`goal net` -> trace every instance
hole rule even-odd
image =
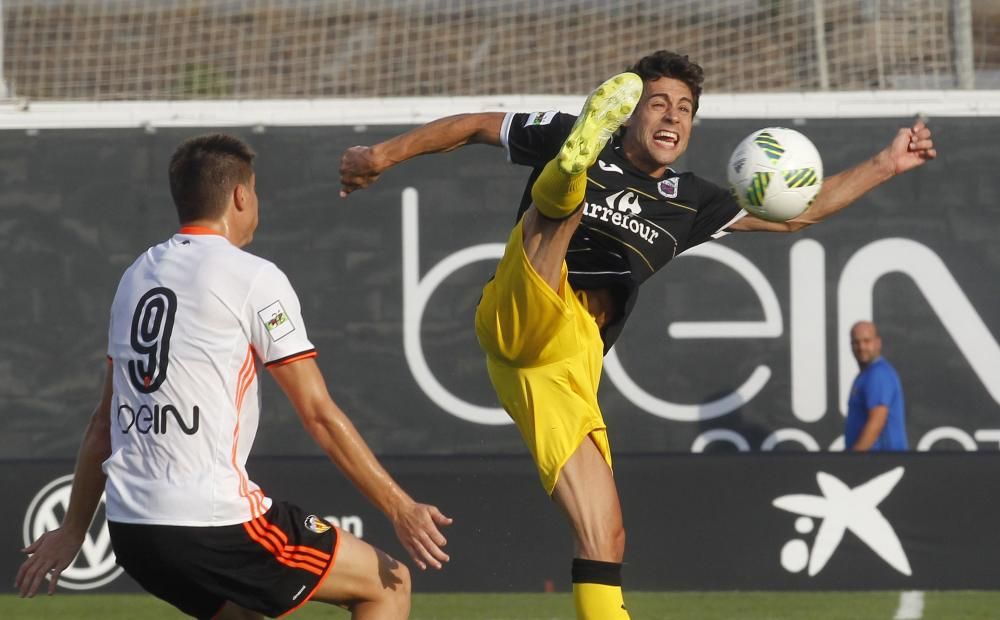
[[[957,15],[954,0],[2,0],[2,81],[9,95],[35,99],[98,100],[222,98],[226,99],[491,95],[504,94],[582,94],[605,76],[621,70],[648,52],[666,48],[688,54],[705,68],[708,93],[785,91],[948,88],[958,84],[956,42],[967,41],[965,56],[982,67],[999,67],[994,34],[969,30],[980,21]],[[979,0],[995,7],[995,0]]]

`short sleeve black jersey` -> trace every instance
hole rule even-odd
[[[653,178],[635,168],[624,156],[619,136],[615,136],[601,152],[596,163],[587,171],[588,181],[581,224],[571,240],[566,259],[570,283],[576,290],[610,289],[619,303],[615,320],[604,328],[605,350],[609,349],[617,338],[635,303],[639,285],[683,251],[723,234],[724,229],[745,214],[729,191],[689,172],[679,173],[669,169],[661,178]],[[550,111],[546,112],[507,114],[500,136],[512,163],[534,167],[523,195],[517,217],[521,217],[531,204],[531,187],[544,165],[556,156],[576,119],[573,115]]]

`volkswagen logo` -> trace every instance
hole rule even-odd
[[[116,579],[124,570],[117,565],[113,551],[105,511],[105,499],[103,493],[95,517],[83,542],[80,552],[74,562],[62,572],[58,585],[71,590],[89,590],[98,588]],[[39,491],[32,500],[26,512],[23,528],[23,539],[26,547],[46,532],[58,528],[64,517],[69,503],[73,475],[66,475],[51,482]]]

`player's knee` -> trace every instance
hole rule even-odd
[[[600,543],[600,553],[601,559],[605,561],[620,562],[624,555],[626,533],[624,527],[621,521],[611,521],[603,531]]]
[[[626,541],[626,529],[620,525],[614,535],[614,541],[613,543],[615,552],[619,561],[623,559]]]
[[[608,530],[605,542],[604,554],[610,561],[621,562],[624,556],[626,537],[625,529],[621,523],[617,523]]]
[[[400,562],[398,570],[399,570],[400,584],[399,590],[401,595],[408,599],[409,599],[412,589],[411,574],[408,567]]]
[[[602,527],[593,530],[588,534],[583,535],[579,540],[579,551],[584,558],[609,562],[621,562],[624,556],[625,544],[625,530],[620,522],[602,524]]]
[[[410,606],[412,587],[411,576],[408,568],[403,563],[398,563],[397,567],[394,571],[395,581],[394,587],[387,593],[387,597],[392,599],[392,608],[398,612],[401,618],[408,618]]]
[[[380,618],[395,619],[403,619],[409,616],[412,586],[410,571],[405,565],[382,551],[378,551],[378,565],[377,574],[369,575],[370,580],[366,585],[364,594],[355,599],[347,608],[354,614],[369,613],[377,609]]]
[[[383,566],[380,572],[383,575],[382,580],[382,593],[384,597],[394,599],[399,602],[404,601],[408,603],[412,589],[412,584],[410,571],[406,565],[387,556],[384,557],[389,560],[389,564]]]

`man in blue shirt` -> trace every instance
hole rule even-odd
[[[905,427],[905,407],[901,384],[895,369],[881,355],[882,343],[874,323],[867,321],[860,321],[851,328],[851,345],[853,354],[861,369],[853,383],[848,402],[848,411],[845,427],[845,449],[852,451],[904,451],[908,449]]]

